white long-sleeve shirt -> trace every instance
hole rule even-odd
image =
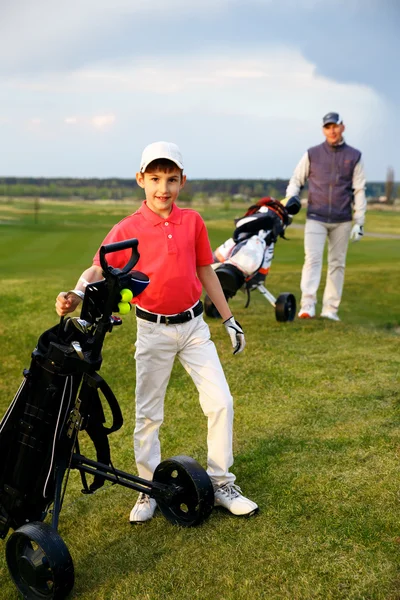
[[[366,179],[365,176],[363,163],[361,159],[355,166],[353,174],[352,185],[354,194],[353,219],[356,224],[364,225],[367,204],[365,192]],[[310,170],[310,162],[308,152],[306,152],[297,165],[286,189],[286,197],[290,197],[299,195],[301,189],[305,184],[309,176]]]

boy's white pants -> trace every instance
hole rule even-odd
[[[175,357],[176,355],[185,369],[192,378],[198,390],[201,407],[208,420],[208,431],[207,444],[208,448],[207,471],[214,484],[219,485],[234,481],[235,477],[229,470],[233,463],[232,444],[233,414],[233,400],[214,344],[210,338],[209,328],[201,315],[183,324],[173,325],[153,323],[137,318],[136,363],[136,423],[134,435],[134,444],[135,456],[139,477],[151,480],[155,469],[161,461],[160,445],[158,435],[164,412],[164,399]]]
[[[343,288],[347,249],[353,222],[335,223],[328,223],[307,219],[306,221],[304,238],[305,260],[302,271],[301,284],[302,297],[301,302],[302,306],[316,303],[318,287],[320,283],[325,242],[328,238],[328,266],[326,284],[323,297],[323,304],[322,311],[328,311],[337,312],[341,299]]]

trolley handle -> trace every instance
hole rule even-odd
[[[130,239],[101,246],[100,251],[100,263],[103,271],[109,271],[109,266],[106,259],[106,254],[128,249],[132,249],[132,253],[130,258],[128,262],[121,270],[122,273],[129,273],[137,263],[140,257],[137,247],[138,247],[138,241],[136,238]]]

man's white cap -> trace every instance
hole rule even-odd
[[[143,151],[141,159],[140,172],[144,173],[148,165],[153,161],[159,159],[167,159],[175,163],[180,169],[184,169],[182,155],[177,145],[176,144],[163,141],[160,141],[147,145]]]

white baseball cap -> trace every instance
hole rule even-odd
[[[180,169],[184,169],[182,155],[177,145],[173,143],[162,141],[152,143],[145,147],[142,154],[140,168],[140,172],[144,173],[148,165],[153,161],[159,159],[167,159],[175,163]]]

